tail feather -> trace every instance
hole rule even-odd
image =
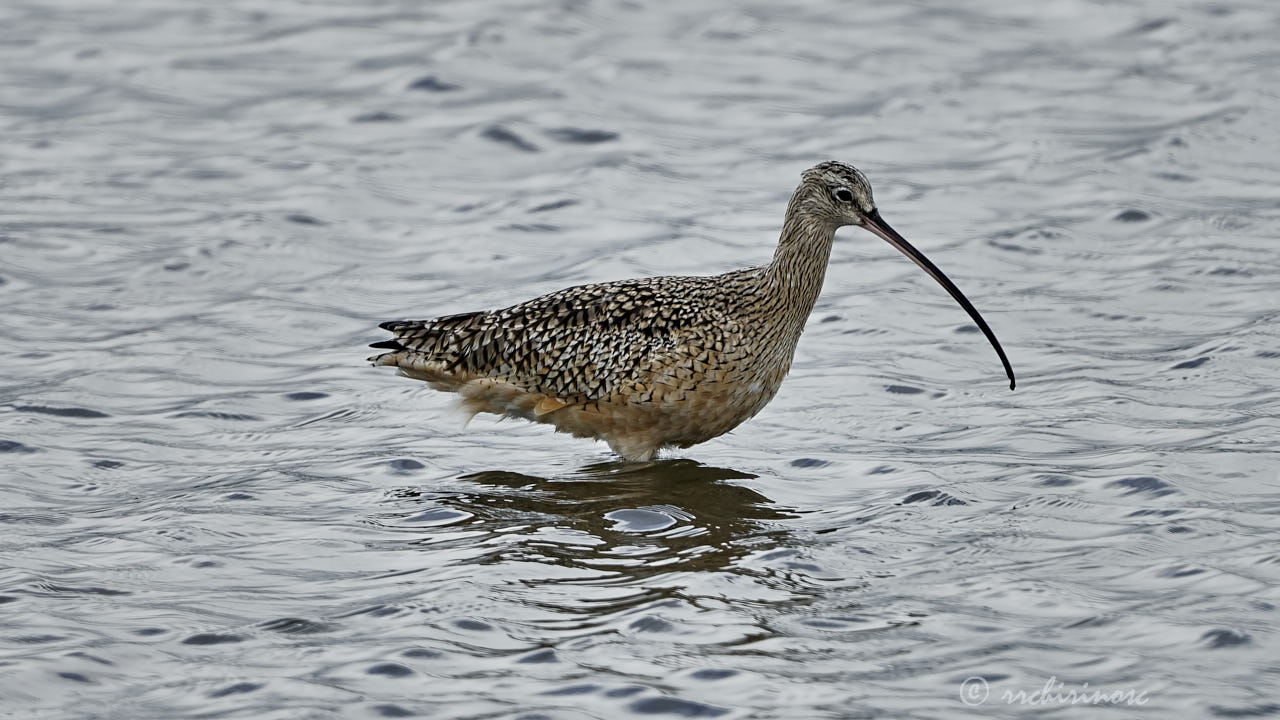
[[[462,369],[477,370],[472,361],[481,349],[492,353],[496,339],[485,333],[486,321],[490,313],[481,311],[445,316],[427,320],[402,320],[383,322],[378,326],[396,336],[392,339],[373,343],[370,347],[390,351],[368,358],[374,365],[398,366],[401,371],[416,377],[415,373],[432,383],[455,375],[461,364],[466,366]]]
[[[370,359],[377,365],[396,365],[395,359],[412,359],[415,363],[428,359],[451,366],[457,363],[461,356],[473,350],[469,346],[470,339],[480,327],[488,312],[471,312],[422,320],[401,320],[382,322],[379,327],[395,335],[393,339],[372,343],[371,347],[391,351]]]

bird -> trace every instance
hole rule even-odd
[[[805,171],[789,202],[777,246],[770,263],[711,276],[660,276],[575,286],[501,309],[381,323],[394,337],[370,346],[387,351],[367,359],[375,366],[391,366],[437,390],[456,393],[469,417],[484,412],[552,425],[557,431],[602,441],[626,461],[650,461],[666,448],[687,448],[725,434],[758,413],[774,397],[791,366],[797,344],[822,287],[836,231],[845,226],[859,226],[886,241],[926,271],[961,305],[993,346],[1014,389],[1017,380],[1004,350],[983,317],[950,279],[881,217],[865,174],[847,163],[827,160]]]

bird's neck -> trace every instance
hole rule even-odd
[[[836,229],[835,225],[822,220],[808,210],[798,192],[789,204],[780,239],[772,261],[766,268],[764,279],[765,290],[776,299],[786,318],[800,330],[815,304],[822,287]]]

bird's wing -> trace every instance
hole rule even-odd
[[[388,322],[380,326],[396,334],[396,339],[374,345],[394,351],[374,359],[377,364],[401,364],[377,361],[398,354],[413,362],[429,361],[444,371],[472,377],[492,377],[528,390],[573,403],[596,400],[610,396],[620,388],[701,349],[712,350],[730,322],[727,311],[716,299],[716,277],[662,277],[573,287],[500,310],[456,315],[422,321]]]

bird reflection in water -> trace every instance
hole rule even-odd
[[[618,573],[621,582],[674,571],[713,571],[725,569],[743,555],[777,546],[787,531],[770,522],[796,516],[760,493],[730,481],[751,479],[756,476],[731,469],[705,466],[689,459],[640,463],[619,461],[594,464],[562,476],[540,477],[504,470],[483,471],[457,478],[474,485],[475,491],[444,493],[403,489],[396,495],[442,505],[471,517],[467,530],[488,529],[518,541],[494,544],[492,554],[473,560],[482,563],[500,563],[515,560],[546,562]]]

